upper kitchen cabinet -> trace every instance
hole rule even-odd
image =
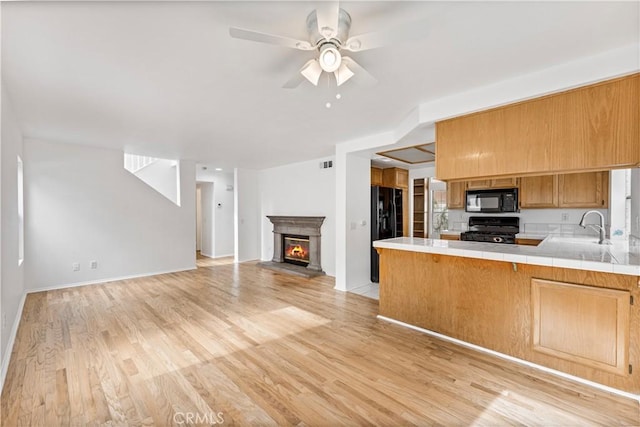
[[[405,189],[408,189],[408,170],[399,168],[387,168],[382,170],[382,185],[386,187]]]
[[[447,182],[447,207],[450,209],[461,209],[465,207],[465,198],[466,182],[462,181],[458,182]]]
[[[547,175],[545,176],[540,176],[524,177],[520,179],[520,208],[553,208],[558,207],[558,175]]]
[[[467,181],[467,189],[470,190],[483,189],[506,188],[511,188],[518,187],[518,178],[499,178],[495,179],[475,180]]]
[[[443,180],[456,180],[478,178],[487,178],[510,175],[515,176],[622,168],[640,164],[640,73],[615,79],[527,101],[521,102],[436,123],[436,177]]]
[[[382,169],[374,167],[371,167],[371,186],[382,186]]]
[[[525,177],[520,179],[520,207],[524,209],[547,208],[608,208],[609,171],[593,172]]]
[[[609,172],[591,172],[589,173],[563,174],[558,176],[558,181],[559,207],[574,208],[608,208],[608,202]]]

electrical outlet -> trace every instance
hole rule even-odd
[[[561,220],[564,221],[569,221],[569,214],[567,213],[562,213],[561,216]]]
[[[93,269],[97,269],[98,265],[98,262],[96,260],[92,260],[91,262],[90,260],[90,268]]]
[[[74,272],[76,272],[80,270],[80,264],[78,262],[74,262],[72,265],[72,268]]]

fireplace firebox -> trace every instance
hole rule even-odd
[[[285,235],[283,237],[283,257],[285,262],[306,267],[310,263],[309,236],[293,235]]]
[[[325,274],[321,266],[321,227],[326,217],[288,216],[270,216],[266,217],[272,222],[274,239],[273,252],[273,257],[271,261],[258,263],[262,267],[306,277],[313,277]]]

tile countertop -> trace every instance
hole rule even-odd
[[[597,238],[587,236],[570,238],[551,235],[537,246],[516,245],[492,243],[416,238],[406,237],[382,240],[373,242],[374,247],[457,256],[536,265],[605,272],[629,275],[640,276],[640,252],[630,252],[628,242],[615,242],[611,245],[597,245]]]

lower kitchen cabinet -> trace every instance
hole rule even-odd
[[[380,255],[380,286],[379,315],[397,320],[592,381],[636,394],[640,393],[640,312],[637,302],[640,298],[639,277],[600,272],[532,265],[390,249],[378,248]]]
[[[532,345],[534,351],[587,366],[621,375],[628,374],[628,354],[630,322],[630,295],[629,291],[578,285],[534,278],[531,281],[532,311]]]

